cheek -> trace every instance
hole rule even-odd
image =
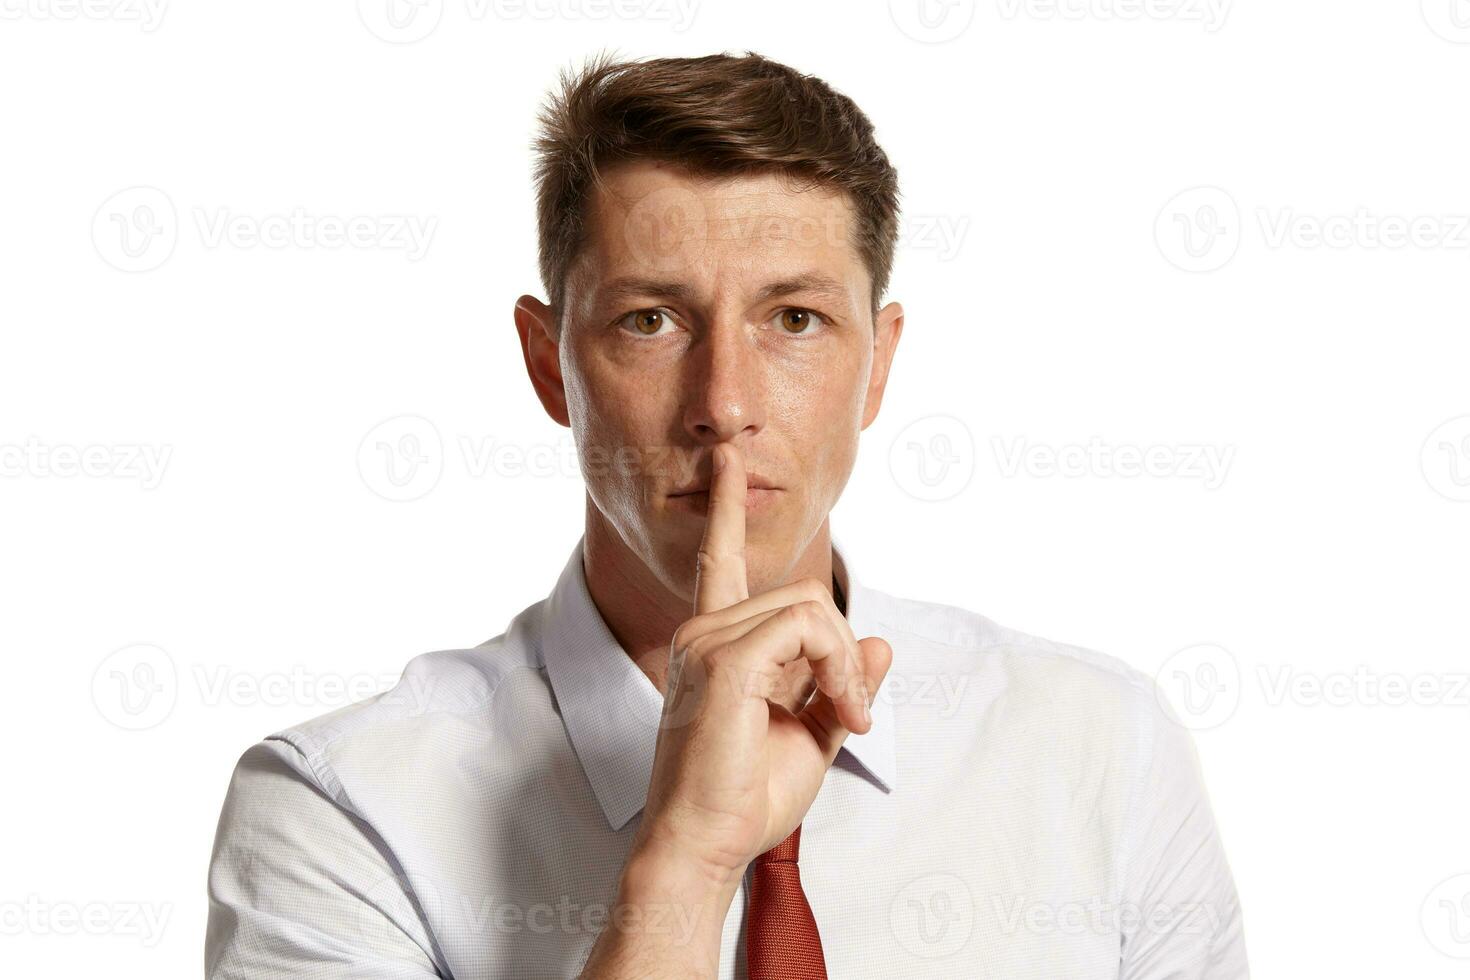
[[[654,393],[661,389],[626,373],[617,367],[594,361],[567,366],[564,374],[569,412],[586,487],[600,509],[621,522],[632,520],[645,505],[645,498],[651,455],[645,448],[658,445],[663,433]]]
[[[855,463],[865,399],[867,370],[858,357],[837,355],[815,370],[808,370],[782,379],[773,393],[774,421],[778,420],[798,455],[800,471],[806,483],[806,503],[817,517],[824,517],[840,495]]]

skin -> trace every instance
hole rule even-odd
[[[678,905],[698,926],[689,942],[638,925],[655,919],[631,914],[600,936],[583,977],[715,976],[723,918],[749,860],[783,839],[802,820],[846,734],[870,727],[867,707],[891,660],[891,649],[880,637],[857,639],[833,601],[829,515],[851,474],[861,432],[876,418],[904,318],[898,303],[871,311],[871,279],[851,240],[855,212],[844,194],[794,185],[776,173],[710,180],[662,163],[640,161],[613,168],[589,204],[587,239],[571,271],[561,311],[523,295],[514,312],[530,379],[548,415],[573,430],[587,487],[584,565],[593,600],[621,646],[666,698],[647,803],[620,884],[619,907],[634,912]]]

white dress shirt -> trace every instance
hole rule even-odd
[[[847,598],[845,614],[857,636],[882,635],[895,652],[890,673],[876,695],[871,731],[848,738],[802,825],[800,874],[820,932],[831,980],[917,978],[1221,980],[1248,976],[1238,901],[1188,732],[1159,700],[1152,679],[1107,656],[1017,633],[961,608],[888,595],[862,585],[848,552],[834,539],[834,574]],[[278,978],[529,980],[576,977],[609,913],[649,783],[662,697],[612,637],[588,592],[579,540],[551,594],[518,614],[503,634],[475,648],[419,655],[389,692],[272,735],[246,751],[235,769],[220,820],[208,878],[207,976],[215,980]],[[744,885],[725,919],[719,977],[744,978]],[[672,913],[659,926],[680,932],[687,925]]]

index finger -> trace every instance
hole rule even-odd
[[[746,479],[742,453],[731,443],[716,444],[712,454],[713,468],[707,507],[707,523],[697,558],[694,612],[700,614],[728,607],[748,598],[745,557]]]

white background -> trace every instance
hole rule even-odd
[[[864,107],[902,178],[905,235],[891,292],[908,313],[889,394],[832,523],[873,587],[977,610],[1007,625],[1118,655],[1160,678],[1192,725],[1242,898],[1256,975],[1463,977],[1470,954],[1469,716],[1466,623],[1470,542],[1470,198],[1467,188],[1470,7],[1464,0],[1326,3],[1208,0],[962,0],[880,3],[720,2],[496,5],[432,0],[396,29],[379,3],[0,0],[0,464],[6,785],[0,939],[7,976],[196,976],[201,968],[206,863],[230,768],[256,738],[389,686],[414,653],[483,642],[549,589],[581,530],[581,490],[569,433],[546,419],[527,384],[510,314],[517,294],[538,293],[528,145],[538,104],[559,71],[605,45],[628,57],[755,50],[825,78]],[[362,242],[333,245],[330,225],[354,219]]]

